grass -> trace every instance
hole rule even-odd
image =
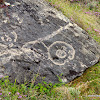
[[[34,86],[34,83],[29,84],[27,85],[28,84],[23,84],[17,85],[16,82],[16,80],[14,84],[9,82],[9,80],[6,76],[6,78],[2,78],[0,81],[0,99],[3,100],[68,100],[66,99],[70,100],[74,100],[74,98],[78,99],[79,100],[83,100],[80,98],[82,98],[80,94],[82,92],[78,89],[73,87],[65,86],[65,84],[63,83],[54,84],[54,85],[51,83],[47,84],[44,80],[42,83],[38,83],[38,84]]]
[[[88,95],[100,95],[100,61],[99,63],[87,69],[82,76],[75,79],[71,82],[67,84],[65,84],[60,81],[60,83],[58,84],[54,84],[54,85],[51,83],[48,84],[44,81],[41,82],[43,83],[40,83],[34,86],[34,81],[36,81],[36,79],[29,84],[26,83],[17,85],[15,79],[15,83],[11,83],[7,77],[0,79],[0,99],[3,100],[100,100],[100,97],[88,97]],[[69,2],[69,0],[46,0],[46,1],[57,9],[61,11],[66,16],[71,20],[87,31],[89,35],[93,37],[99,44],[100,42],[100,13],[98,16],[96,12],[99,12],[100,10],[100,1],[98,0],[91,0],[91,3],[90,0],[81,0],[77,1],[73,0],[73,1]],[[61,79],[58,76],[59,80]],[[85,2],[85,6],[84,4]],[[94,2],[96,3],[93,3]]]
[[[94,66],[87,69],[84,74],[80,77],[79,77],[68,84],[68,86],[75,87],[79,89],[80,87],[81,89],[81,94],[86,95],[86,94],[90,95],[91,94],[92,95],[93,94],[97,95],[96,94],[100,95],[100,63],[99,63],[95,65]]]
[[[3,100],[68,100],[66,99],[70,100],[68,99],[72,100],[76,97],[77,98],[79,98],[80,91],[74,88],[67,88],[64,93],[63,91],[62,93],[61,89],[62,91],[62,87],[60,87],[64,85],[63,83],[55,84],[54,85],[51,83],[47,84],[44,80],[42,83],[38,83],[38,84],[34,86],[34,82],[30,84],[26,85],[27,84],[22,84],[18,85],[16,84],[16,80],[14,84],[9,82],[9,80],[6,76],[6,78],[2,78],[0,81],[0,98]],[[58,91],[59,89],[60,91]]]

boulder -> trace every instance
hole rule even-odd
[[[59,76],[62,80],[62,82],[66,82],[66,83],[71,81],[75,78],[83,74],[84,71],[98,62],[100,57],[100,45],[99,45],[87,34],[88,33],[74,23],[72,22],[59,11],[58,11],[49,5],[46,1],[42,0],[7,0],[6,1],[6,2],[11,5],[0,9],[0,76],[9,76],[9,79],[13,82],[14,82],[16,78],[17,83],[20,83],[29,82],[35,78],[37,79],[36,82],[37,83],[41,82],[43,80],[49,83],[51,82],[54,83],[58,83],[59,81]]]

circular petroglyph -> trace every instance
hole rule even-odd
[[[67,55],[65,51],[60,49],[56,51],[56,55],[60,58],[65,58]]]
[[[57,41],[55,42],[49,46],[48,51],[48,56],[49,58],[54,64],[59,65],[63,65],[70,60],[72,60],[74,58],[75,52],[74,48],[69,44],[65,43],[67,42],[59,41]]]
[[[14,41],[15,43],[17,39],[17,35],[16,32],[12,31],[14,32],[8,33],[10,34],[6,33],[1,33],[0,36],[0,42],[9,47],[12,47],[14,45]]]

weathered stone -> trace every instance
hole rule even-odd
[[[88,35],[85,31],[75,24],[73,23],[60,12],[56,10],[49,5],[43,0],[8,0],[6,1],[10,2],[11,6],[6,9],[5,8],[1,9],[2,13],[0,16],[0,69],[0,75],[8,75],[13,83],[16,77],[16,79],[18,83],[22,83],[25,81],[29,81],[34,78],[35,74],[40,74],[38,75],[36,83],[41,82],[43,76],[45,81],[54,83],[59,82],[58,79],[57,74],[58,76],[62,74],[61,78],[63,82],[68,82],[72,80],[78,76],[82,75],[82,74],[86,68],[90,67],[98,62],[100,57],[100,46],[90,37]]]

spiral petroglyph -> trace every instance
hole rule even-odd
[[[52,43],[48,49],[48,56],[49,58],[54,64],[59,65],[63,65],[70,60],[72,60],[73,59],[75,55],[75,51],[73,47],[69,44],[65,43],[67,42],[59,41],[54,42],[53,45]]]
[[[34,42],[30,42],[23,46],[22,49],[23,51],[27,56],[28,57],[32,60],[37,59],[41,59],[39,58],[43,59],[47,58],[45,59],[50,59],[54,64],[59,65],[63,65],[70,60],[72,60],[74,58],[75,52],[74,48],[69,44],[65,43],[67,42],[61,41],[57,41],[53,43],[48,47],[41,41],[42,42],[36,41],[32,41]]]

